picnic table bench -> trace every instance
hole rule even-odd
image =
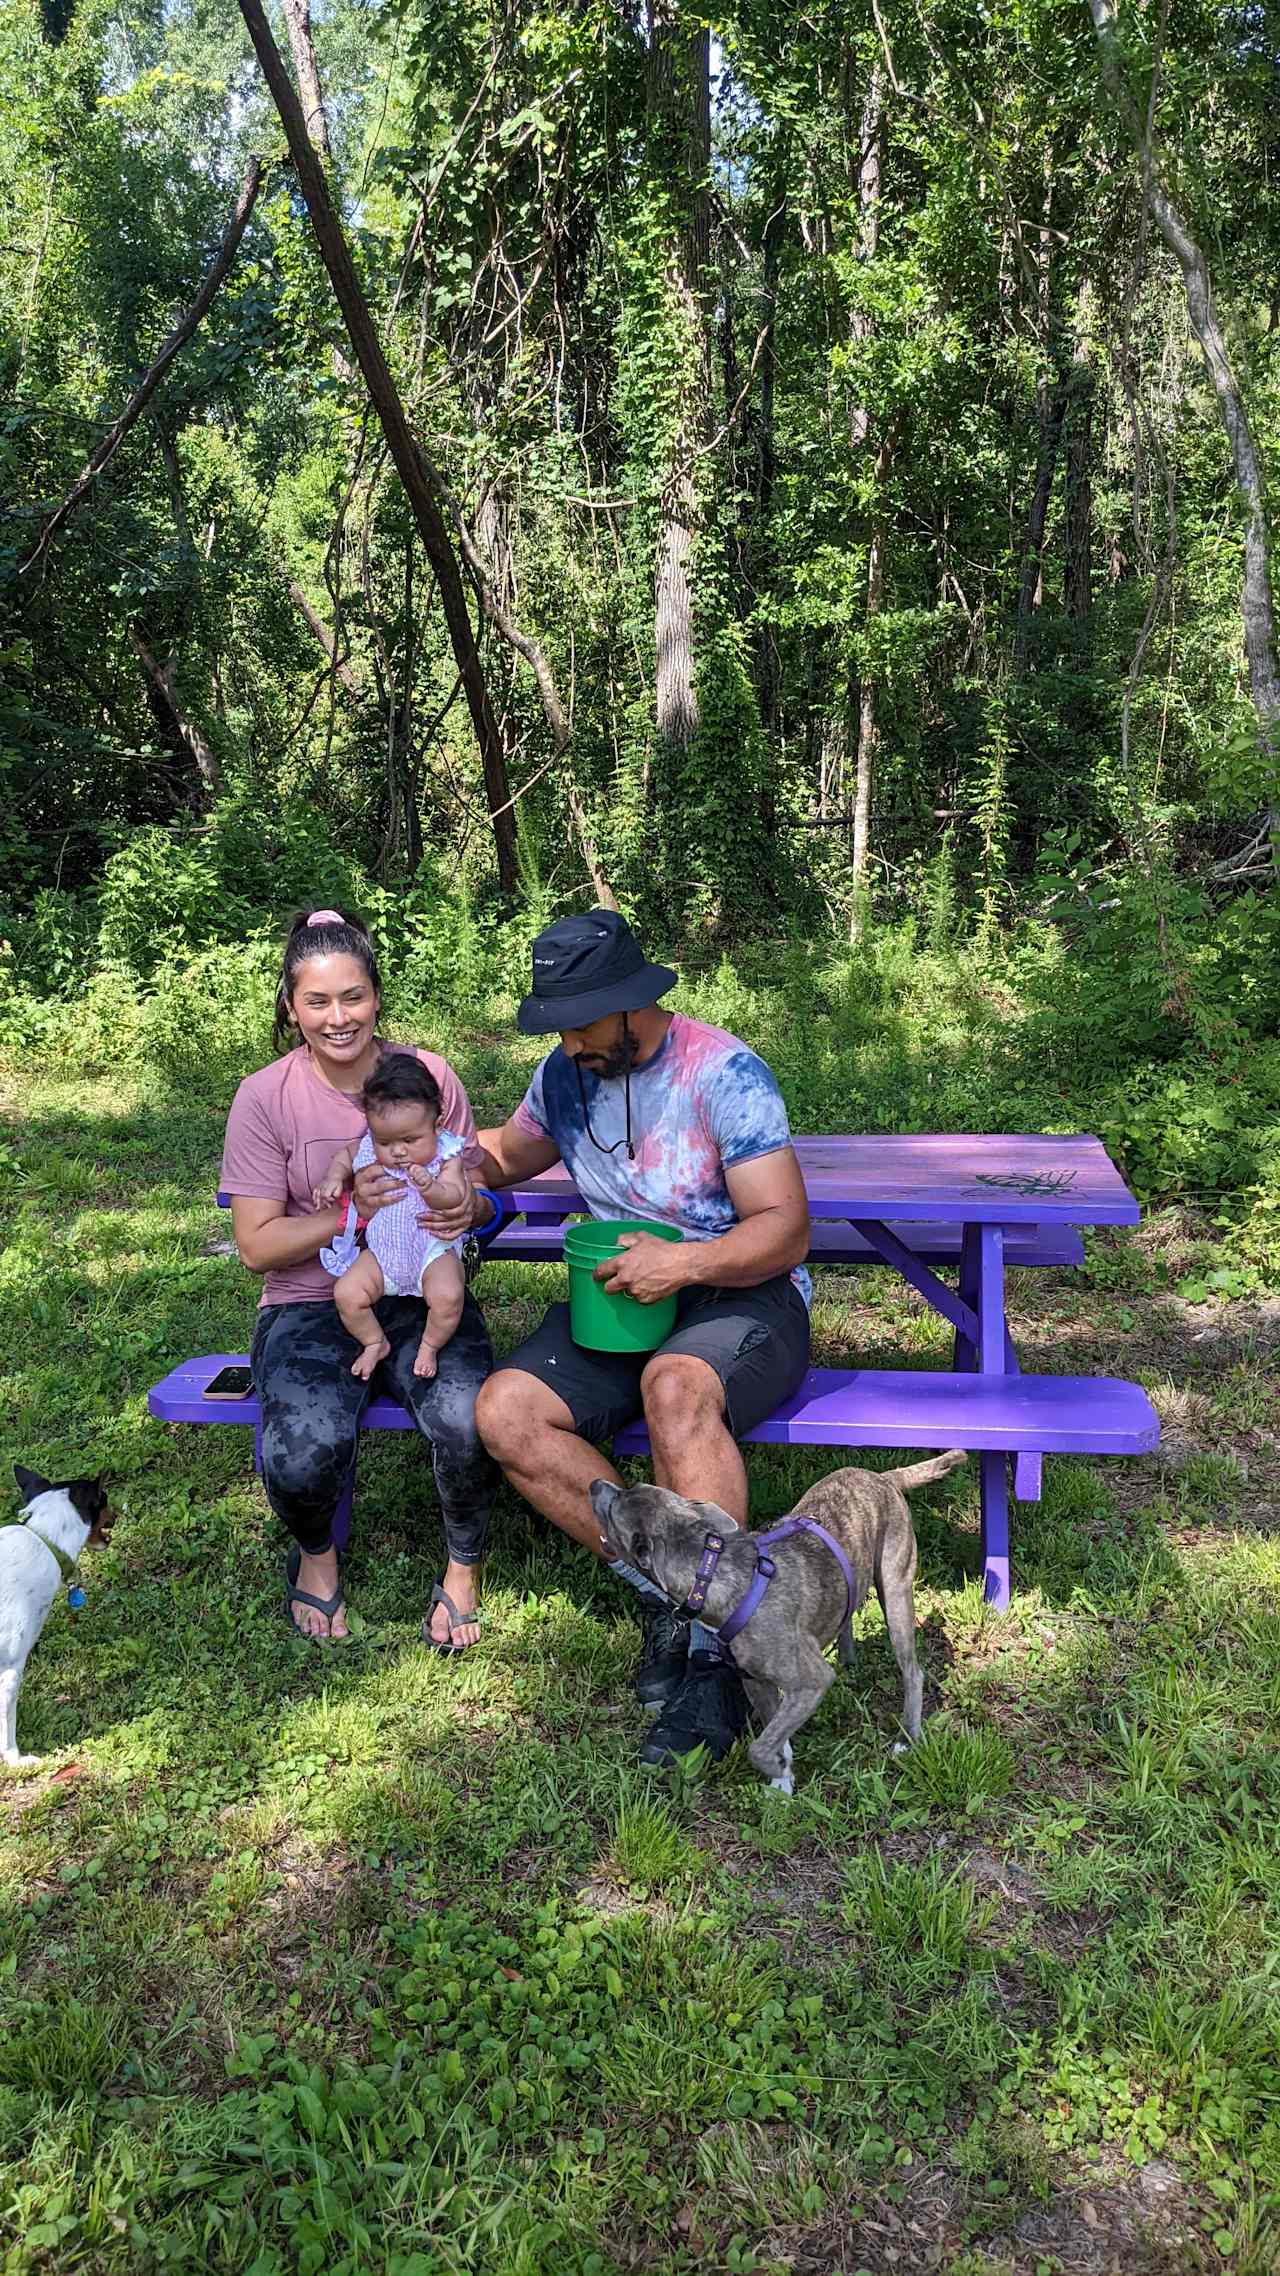
[[[814,1222],[809,1261],[821,1265],[887,1264],[953,1327],[952,1367],[945,1371],[812,1368],[798,1389],[746,1438],[755,1443],[913,1449],[963,1447],[979,1454],[984,1594],[1000,1610],[1010,1601],[1009,1471],[1018,1500],[1038,1499],[1045,1453],[1139,1454],[1158,1444],[1159,1422],[1142,1387],[1116,1378],[1022,1374],[1005,1317],[1005,1266],[1072,1267],[1083,1261],[1080,1225],[1136,1225],[1139,1207],[1096,1137],[921,1136],[799,1137],[795,1143]],[[516,1214],[489,1237],[487,1255],[525,1261],[558,1261],[567,1221],[584,1206],[564,1168],[558,1166],[509,1194]],[[243,1355],[211,1355],[182,1363],[149,1393],[150,1411],[168,1422],[254,1425],[256,1460],[262,1426],[256,1397],[230,1405],[204,1400],[204,1388],[219,1368]],[[412,1420],[397,1401],[375,1395],[364,1412],[365,1429],[410,1429]],[[620,1432],[613,1447],[620,1457],[649,1450],[643,1421]],[[342,1547],[349,1532],[353,1483],[334,1521],[334,1538]],[[936,1265],[958,1266],[956,1286],[938,1279]]]

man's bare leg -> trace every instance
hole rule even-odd
[[[518,1492],[554,1525],[598,1557],[602,1555],[599,1525],[590,1508],[589,1487],[597,1478],[621,1485],[619,1474],[595,1448],[576,1435],[569,1406],[536,1377],[516,1368],[503,1368],[490,1377],[480,1392],[475,1414],[483,1442]]]
[[[742,1456],[725,1423],[725,1389],[711,1365],[691,1355],[658,1353],[645,1369],[640,1386],[651,1443],[655,1483],[688,1498],[712,1502],[739,1526],[746,1526],[748,1507],[748,1483]]]

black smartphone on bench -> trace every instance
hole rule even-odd
[[[213,1400],[241,1400],[251,1396],[253,1388],[252,1371],[246,1363],[223,1366],[204,1388],[202,1397]]]

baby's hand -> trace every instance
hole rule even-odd
[[[313,1203],[317,1209],[335,1206],[345,1197],[345,1182],[340,1178],[331,1175],[313,1189]]]
[[[426,1165],[412,1164],[407,1168],[406,1175],[418,1192],[424,1194],[433,1188],[435,1181],[429,1177]]]

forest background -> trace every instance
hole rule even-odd
[[[1029,0],[992,7],[745,4],[713,23],[683,0],[431,8],[289,1],[276,29],[304,96],[291,152],[249,41],[255,6],[11,0],[0,19],[1,668],[0,920],[13,1060],[163,1058],[212,1081],[210,1003],[241,1067],[256,1050],[272,940],[298,902],[341,899],[370,913],[404,1014],[505,1020],[533,928],[566,909],[615,898],[688,971],[774,986],[796,1021],[800,1120],[1096,1124],[1147,1197],[1188,1196],[1254,1226],[1231,1271],[1270,1252],[1277,1148],[1276,672],[1269,498],[1280,434],[1277,18],[1274,9]],[[297,162],[299,134],[351,254],[352,283],[420,476],[414,501],[318,254]],[[915,1071],[880,1088],[853,1075],[858,1010],[921,1002]],[[841,1064],[815,1093],[813,1035],[845,1006]],[[956,995],[981,1009],[982,1046],[953,1081]]]

